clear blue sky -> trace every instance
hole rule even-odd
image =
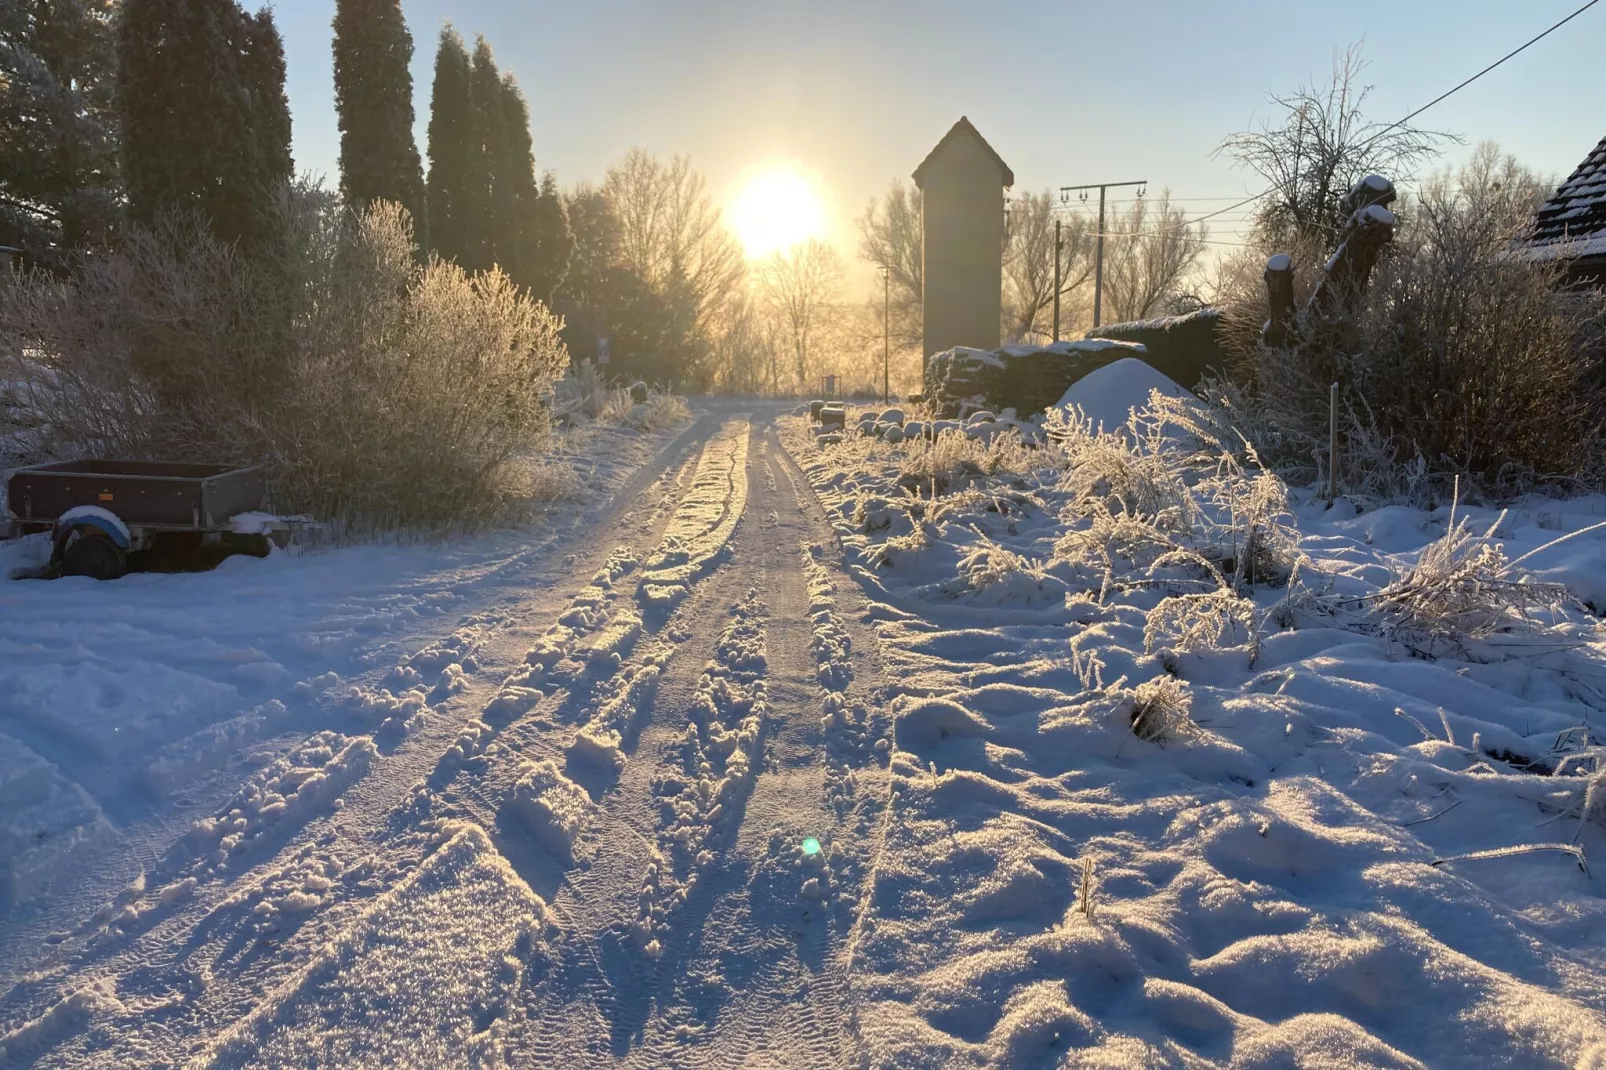
[[[826,198],[832,237],[850,258],[855,252],[853,218],[894,178],[905,178],[958,115],[967,114],[1015,171],[1018,190],[1136,177],[1171,190],[1198,215],[1256,190],[1254,178],[1209,155],[1222,136],[1267,113],[1266,94],[1325,77],[1335,49],[1364,36],[1372,118],[1391,120],[1418,107],[1579,6],[1583,0],[1251,0],[1111,2],[836,0],[566,0],[402,0],[415,43],[414,78],[421,152],[437,34],[448,20],[469,40],[482,33],[529,97],[537,166],[555,170],[562,183],[597,179],[632,146],[690,156],[720,201],[732,195],[744,172],[772,160],[790,161],[814,175]],[[1602,4],[1418,120],[1476,141],[1490,138],[1540,172],[1564,177],[1606,132],[1606,4]],[[329,53],[334,0],[280,0],[275,11],[286,43],[297,168],[336,177],[338,150]],[[1213,238],[1234,240],[1237,216],[1214,224]]]

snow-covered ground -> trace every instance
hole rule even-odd
[[[1463,507],[1433,510],[1325,505],[1232,463],[1180,457],[1186,435],[1095,438],[1064,426],[1070,468],[1001,434],[888,443],[856,435],[826,446],[774,405],[705,403],[687,431],[593,441],[589,498],[526,530],[448,542],[227,561],[217,572],[0,585],[0,1066],[1606,1066],[1606,907],[1586,864],[1606,853],[1606,779],[1594,768],[1606,693],[1606,647],[1588,608],[1547,609],[1563,591],[1606,608],[1606,531],[1546,544],[1606,518],[1606,498],[1531,501],[1505,515]],[[1066,399],[1112,428],[1138,397],[1106,375]]]
[[[1280,486],[1203,457],[1186,480],[1180,456],[1145,466],[1148,449],[1180,450],[1176,433],[1079,440],[1076,471],[1046,470],[1029,454],[850,439],[819,447],[798,420],[784,434],[834,520],[847,568],[869,594],[890,675],[898,677],[889,818],[852,941],[851,977],[864,1049],[872,1066],[1606,1066],[1606,897],[1585,860],[1606,858],[1606,701],[1606,641],[1586,602],[1602,607],[1606,530],[1543,546],[1606,519],[1606,497],[1526,501],[1506,514],[1460,507],[1454,521],[1492,539],[1461,544],[1453,562],[1470,570],[1435,587],[1422,555],[1441,551],[1452,508],[1358,510],[1295,493],[1283,508]],[[1118,428],[1132,400],[1108,381],[1070,392],[1093,423]],[[1257,577],[1229,559],[1254,527]],[[1543,584],[1563,584],[1577,601],[1556,614],[1539,605],[1561,594]],[[1121,500],[1159,522],[1124,524]],[[931,471],[945,470],[948,494],[931,498]],[[1520,565],[1501,574],[1493,545]]]

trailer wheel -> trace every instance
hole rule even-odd
[[[127,553],[98,528],[85,525],[71,529],[63,538],[59,546],[57,570],[61,575],[83,576],[98,580],[112,580],[122,577],[127,571]]]

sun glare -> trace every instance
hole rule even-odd
[[[783,169],[771,169],[758,172],[748,181],[732,206],[730,215],[733,228],[749,259],[759,259],[780,251],[785,251],[812,238],[822,237],[824,230],[824,211],[810,180],[797,172]]]

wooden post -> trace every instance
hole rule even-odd
[[[1337,313],[1345,303],[1354,300],[1366,287],[1383,249],[1393,238],[1396,217],[1385,206],[1395,200],[1396,192],[1391,183],[1381,176],[1372,175],[1362,180],[1347,194],[1344,206],[1350,213],[1337,247],[1328,262],[1325,273],[1307,307],[1307,315],[1328,316]]]
[[[1294,314],[1294,283],[1291,257],[1285,253],[1277,253],[1268,259],[1264,272],[1264,278],[1267,289],[1269,308],[1269,317],[1262,331],[1262,343],[1270,347],[1281,348],[1289,345]]]

